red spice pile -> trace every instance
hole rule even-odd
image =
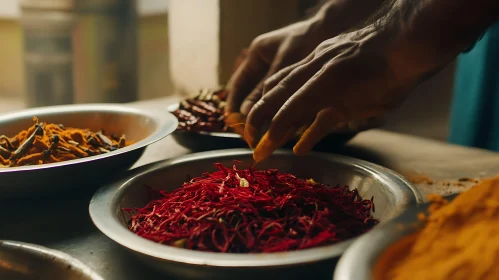
[[[129,229],[140,236],[153,241],[173,246],[203,251],[239,253],[274,252],[297,250],[331,244],[351,238],[370,230],[378,221],[371,216],[374,211],[373,199],[364,201],[355,190],[349,190],[347,186],[338,186],[333,188],[317,183],[312,180],[302,180],[291,174],[281,173],[274,169],[263,170],[227,168],[220,164],[216,164],[220,171],[205,174],[186,183],[182,187],[172,192],[160,191],[161,198],[150,202],[146,207],[138,209],[122,209],[132,214]]]

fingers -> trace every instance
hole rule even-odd
[[[240,113],[234,112],[228,114],[225,119],[225,123],[235,131],[235,133],[240,134],[238,135],[244,136],[244,132],[245,116]]]
[[[243,101],[247,96],[248,92],[256,86],[260,80],[264,77],[268,70],[269,65],[263,59],[259,54],[258,56],[254,50],[247,56],[235,72],[228,83],[227,88],[229,91],[229,96],[228,94],[226,109],[229,113],[234,112],[238,112]]]
[[[320,108],[315,108],[325,104],[318,99],[321,99],[321,94],[314,96],[307,93],[313,93],[317,83],[316,77],[321,75],[323,64],[320,60],[315,59],[310,62],[297,68],[284,78],[273,88],[259,101],[248,117],[247,122],[258,130],[261,130],[266,121],[272,121],[271,128],[269,131],[269,138],[280,137],[284,134],[286,128],[293,126],[299,127],[302,125],[312,123],[315,117],[311,112]],[[277,120],[277,123],[286,124],[282,128],[274,124]]]
[[[263,79],[257,86],[246,98],[242,103],[241,107],[240,108],[240,112],[244,115],[248,115],[251,110],[256,102],[262,97],[263,87]]]
[[[258,133],[264,130],[262,128],[265,124],[265,122],[269,122],[276,113],[291,95],[301,87],[314,73],[315,67],[307,66],[308,59],[307,59],[288,67],[284,68],[269,79],[271,83],[276,84],[270,91],[266,92],[265,91],[269,86],[268,82],[265,83],[264,93],[262,98],[256,103],[254,105],[248,115],[244,134],[246,140],[250,142],[250,147],[254,147],[258,141],[259,137]]]
[[[276,86],[295,69],[301,66],[311,62],[315,55],[311,54],[300,61],[299,61],[283,68],[271,76],[266,79],[263,84],[263,94],[265,94],[269,92]]]
[[[281,48],[281,49],[272,62],[268,71],[265,76],[243,102],[241,106],[240,111],[243,115],[248,115],[254,105],[262,96],[264,92],[264,84],[267,84],[267,80],[272,77],[278,72],[283,69],[297,62],[294,53],[288,51],[288,48]],[[289,71],[284,71],[285,75],[289,74],[289,72],[294,68],[289,68]],[[304,63],[301,61],[300,65]],[[281,80],[283,76],[282,75]]]
[[[281,147],[294,136],[299,129],[305,125],[311,123],[315,115],[313,107],[305,109],[305,105],[303,102],[293,102],[294,98],[290,98],[281,108],[272,121],[269,129],[258,143],[254,152],[254,157],[255,161],[262,160],[272,154],[277,149]],[[288,105],[294,113],[289,114],[287,119],[280,119],[279,113],[283,110],[282,108],[288,108]],[[301,110],[293,111],[296,108],[294,104],[298,104],[301,103],[302,108]],[[306,83],[302,88],[307,86]],[[245,128],[245,136],[247,131]],[[286,126],[279,126],[283,124]]]
[[[327,136],[330,132],[343,123],[348,119],[347,115],[339,112],[332,108],[328,108],[319,112],[311,126],[305,131],[298,142],[293,148],[293,152],[297,155],[303,155],[310,151],[321,139]]]
[[[267,139],[270,144],[265,144],[268,146],[272,144],[282,143],[284,137],[290,128],[294,129],[295,131],[302,126],[312,123],[316,117],[317,113],[326,107],[327,105],[321,98],[320,89],[324,87],[324,83],[328,83],[330,81],[318,78],[322,75],[322,70],[317,72],[282,105],[273,118],[269,129],[267,132]],[[273,151],[280,147],[275,145],[267,149]],[[311,133],[318,134],[315,129],[305,133]],[[342,120],[346,120],[346,118],[341,118]]]
[[[278,142],[274,142],[268,137],[268,133],[265,133],[261,140],[255,149],[253,153],[253,158],[256,164],[257,163],[263,160],[272,154],[277,148],[282,146],[294,136],[296,131],[295,127],[290,127],[283,136]]]
[[[283,80],[277,88],[281,89],[265,95],[254,105],[247,118],[244,135],[251,147],[254,147],[264,130],[263,127],[266,123],[264,122],[270,122],[275,114],[286,101],[308,78],[307,72],[301,68],[297,68],[294,72],[290,74],[289,80]]]
[[[268,138],[271,142],[278,143],[280,139],[285,133],[286,128],[308,123],[313,121],[312,125],[304,134],[296,148],[295,153],[300,154],[308,152],[315,144],[339,125],[343,123],[348,123],[351,129],[358,129],[361,125],[365,125],[360,120],[381,116],[385,110],[377,106],[373,106],[373,104],[367,96],[365,102],[361,99],[356,98],[352,99],[352,96],[363,96],[359,92],[364,92],[366,88],[349,80],[346,81],[342,71],[346,67],[338,68],[329,68],[331,65],[324,65],[304,85],[291,96],[277,112],[273,118],[268,133]],[[335,92],[324,92],[333,90]],[[379,87],[380,91],[384,88]],[[328,110],[323,111],[326,107]]]

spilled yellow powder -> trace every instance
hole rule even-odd
[[[436,280],[451,280],[499,279],[499,177],[483,181],[469,190],[461,194],[449,203],[439,196],[433,195],[430,199],[434,203],[429,209],[430,215],[424,218],[426,224],[422,230],[399,241],[384,252],[377,264],[373,275],[375,280],[409,280],[413,279]]]

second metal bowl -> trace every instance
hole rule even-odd
[[[5,280],[103,280],[98,274],[79,261],[64,253],[40,246],[26,243],[11,241],[0,241],[0,279]]]
[[[225,165],[232,165],[234,160],[250,161],[253,151],[246,149],[235,149],[200,153],[147,165],[132,172],[117,182],[102,188],[94,195],[89,207],[91,217],[95,225],[108,237],[135,253],[147,262],[175,276],[185,279],[301,279],[311,273],[324,273],[330,279],[334,265],[334,261],[356,238],[327,246],[290,252],[250,254],[216,253],[203,252],[167,246],[153,242],[138,236],[128,230],[127,226],[128,220],[121,212],[121,208],[143,207],[149,202],[150,194],[146,186],[170,191],[181,186],[188,176],[199,176],[204,172],[216,171],[212,163],[221,163]],[[421,201],[421,197],[404,178],[390,170],[361,160],[342,156],[312,153],[302,157],[295,156],[289,151],[278,151],[258,166],[259,169],[276,168],[283,172],[288,172],[303,178],[312,178],[319,182],[331,185],[342,184],[358,189],[361,196],[367,198],[373,196],[376,209],[374,216],[384,223],[401,213],[408,205]]]
[[[241,136],[236,133],[230,132],[196,132],[175,130],[172,134],[172,137],[181,145],[195,152],[214,150],[233,148],[247,148],[248,144],[243,140]],[[330,134],[328,135],[316,144],[313,149],[314,151],[329,152],[333,152],[356,136],[357,132],[344,132],[346,133]],[[285,149],[292,149],[299,139],[295,138],[286,143],[282,148]],[[178,102],[167,107],[168,111],[171,112],[175,111],[179,107]]]

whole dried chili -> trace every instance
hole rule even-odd
[[[132,144],[132,142],[126,139],[124,135],[119,138],[113,135],[106,136],[104,132],[100,131],[96,133],[88,129],[84,129],[65,127],[59,124],[41,123],[34,117],[35,124],[26,130],[21,131],[16,135],[10,138],[4,135],[0,135],[0,167],[11,167],[59,162],[106,153]]]
[[[225,89],[215,90],[215,91],[206,89],[201,91],[196,97],[186,99],[179,103],[179,108],[172,112],[177,118],[179,122],[178,128],[177,129],[181,131],[206,132],[221,132],[229,130],[224,121],[225,117],[224,112],[225,102],[227,95]]]
[[[356,190],[351,190],[346,186],[331,187],[309,180],[300,179],[291,174],[282,173],[274,169],[263,170],[227,168],[220,164],[216,164],[219,170],[213,173],[206,173],[185,183],[182,187],[171,192],[159,191],[161,197],[152,201],[144,208],[122,209],[131,215],[129,229],[141,237],[167,245],[202,251],[242,253],[291,251],[336,243],[356,236],[368,231],[380,221],[373,218],[374,206],[373,199],[362,199]]]

